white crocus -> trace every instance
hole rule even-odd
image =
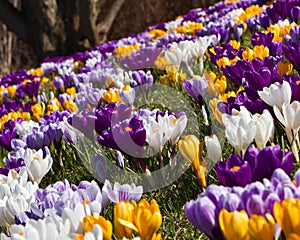
[[[5,197],[1,200],[0,201],[0,223],[1,227],[7,227],[15,223],[14,215],[15,217],[15,215],[25,211],[29,211],[30,209],[29,200],[28,202],[24,195],[19,194],[17,195],[13,195],[9,197]]]
[[[266,109],[265,109],[262,114],[255,114],[253,117],[254,120],[256,120],[257,132],[256,130],[255,140],[256,146],[261,149],[265,147],[268,141],[272,141],[274,133],[274,121],[272,116],[268,110]]]
[[[183,18],[181,17],[177,19],[176,20],[165,23],[165,28],[170,31],[174,30],[180,26],[183,20]]]
[[[232,115],[224,114],[222,116],[222,120],[226,129],[225,130],[226,137],[231,145],[235,148],[236,151],[242,155],[243,155],[246,150],[251,143],[253,141],[256,134],[256,122],[252,117],[250,113],[246,108],[242,106],[240,111],[235,110],[235,108],[232,112]]]
[[[185,114],[183,115],[182,115],[178,118],[177,118],[173,115],[169,115],[169,129],[173,129],[171,131],[170,140],[172,145],[176,144],[181,134],[182,134],[186,127],[187,123],[187,118]]]
[[[16,129],[19,136],[26,136],[30,134],[32,134],[32,129],[35,127],[39,127],[39,124],[38,123],[31,120],[27,121],[26,122],[25,120],[20,123],[16,123]]]
[[[16,240],[56,240],[67,239],[70,232],[70,221],[63,221],[62,218],[56,215],[51,215],[53,216],[48,216],[43,219],[35,220],[31,219],[27,222],[25,226],[21,225],[17,225],[15,224],[11,226],[11,236],[9,239],[3,232],[1,235],[1,240],[9,240],[7,239]]]
[[[297,142],[299,142],[298,136],[298,132],[300,127],[300,103],[299,101],[295,101],[290,104],[286,103],[283,103],[283,104],[280,111],[277,106],[273,106],[274,112],[278,120],[284,125],[288,140],[292,146],[292,150],[295,156],[297,161],[299,161],[298,151],[297,146]]]
[[[79,238],[81,239],[86,240],[101,240],[103,239],[103,235],[101,226],[97,224],[96,223],[93,227],[93,228],[92,232],[86,232],[83,234],[83,238]],[[78,233],[72,233],[68,235],[68,240],[78,239]]]
[[[275,106],[281,110],[283,103],[289,104],[291,100],[291,94],[292,96],[291,88],[290,84],[286,81],[283,81],[282,85],[278,82],[272,84],[268,87],[264,87],[262,91],[258,91],[258,94],[262,100],[272,107]]]
[[[168,140],[170,135],[168,127],[168,117],[166,113],[164,117],[160,115],[158,115],[157,120],[157,122],[154,116],[150,116],[145,119],[143,119],[143,125],[146,131],[146,139],[147,143],[151,146],[156,153],[161,152],[163,147]]]
[[[7,176],[3,175],[0,174],[0,180],[1,182],[6,184],[10,186],[10,187],[14,185],[19,184],[23,186],[25,186],[27,182],[28,178],[28,174],[26,168],[24,167],[22,167],[19,172],[19,173],[14,169],[9,170],[8,174]]]
[[[64,221],[68,220],[70,223],[70,232],[82,233],[84,232],[82,224],[83,218],[88,215],[92,215],[92,213],[91,209],[88,204],[87,204],[84,202],[76,204],[76,205],[73,210],[68,208],[64,208],[62,211],[62,217],[63,221]]]
[[[222,160],[222,151],[220,143],[218,137],[215,135],[211,136],[213,137],[205,136],[205,143],[207,151],[208,156],[214,163],[218,162]]]
[[[47,173],[50,169],[52,165],[53,161],[52,156],[51,158],[50,153],[46,148],[48,147],[45,147],[46,152],[48,152],[44,158],[43,154],[43,150],[39,149],[38,151],[32,149],[26,148],[28,149],[22,149],[18,150],[16,154],[20,157],[24,159],[25,164],[29,177],[30,180],[39,184],[41,180]]]

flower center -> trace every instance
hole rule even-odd
[[[235,166],[229,169],[232,171],[236,171],[240,170],[240,166]]]

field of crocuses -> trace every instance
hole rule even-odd
[[[300,239],[300,172],[299,168],[300,84],[300,0],[279,0],[275,1],[253,0],[228,0],[204,9],[195,9],[173,21],[158,24],[141,33],[99,45],[89,51],[76,53],[71,56],[46,59],[35,69],[17,71],[0,78],[0,154],[2,159],[0,171],[0,214],[1,240],[12,239],[86,239],[139,239],[143,240],[170,239]]]

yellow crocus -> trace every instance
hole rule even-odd
[[[76,94],[76,88],[74,87],[69,87],[71,88],[67,88],[66,91],[67,94],[70,95],[74,97]]]
[[[228,212],[226,209],[222,209],[219,214],[219,221],[220,227],[223,233],[227,240],[237,240],[235,239],[244,240],[249,240],[248,231],[248,216],[245,210],[239,211]]]
[[[226,67],[228,65],[230,65],[230,59],[227,57],[223,57],[221,58],[216,61],[217,65],[219,68]]]
[[[282,75],[287,74],[285,75],[289,75],[292,71],[293,67],[293,65],[289,63],[283,63],[281,60],[278,64],[278,66],[280,78],[282,78]]]
[[[269,51],[268,47],[261,45],[257,46],[254,46],[253,50],[253,54],[254,58],[258,58],[262,60],[267,57],[269,56]]]
[[[174,65],[170,65],[172,66],[167,66],[166,69],[167,74],[171,79],[174,82],[180,82],[180,83],[184,82],[184,81],[186,77],[186,75],[182,73],[179,73],[177,69]]]
[[[248,47],[247,47],[242,53],[243,60],[247,60],[252,61],[254,57],[253,50]]]
[[[164,70],[167,66],[171,65],[171,64],[166,57],[161,54],[156,58],[154,65],[155,63],[155,66],[159,69]]]
[[[160,212],[159,206],[153,198],[150,202],[150,203],[146,200],[145,199],[141,199],[137,205],[135,203],[135,209],[134,222],[140,236],[141,240],[152,240],[154,235],[156,237],[156,233],[159,229],[162,223],[162,216]]]
[[[76,240],[84,240],[84,235],[80,233],[81,234],[79,234],[73,239]]]
[[[28,112],[23,112],[21,113],[21,117],[24,121],[25,120],[29,121],[31,117],[30,118],[30,113]]]
[[[115,234],[117,238],[118,239],[122,239],[123,237],[130,238],[132,237],[133,230],[132,226],[130,227],[126,226],[127,224],[126,225],[122,224],[125,221],[129,223],[134,223],[134,211],[135,209],[133,205],[129,202],[122,201],[117,203],[114,207],[114,224]]]
[[[204,73],[204,78],[206,79],[208,84],[208,88],[207,93],[212,96],[215,97],[216,97],[225,92],[227,87],[227,80],[225,76],[223,75],[222,75],[219,77],[215,76],[217,75],[211,71],[208,71]]]
[[[130,85],[124,85],[122,89],[122,91],[129,91],[131,89]]]
[[[290,33],[291,28],[292,28],[298,25],[297,24],[293,22],[291,24],[285,25],[281,27],[277,24],[278,23],[269,26],[266,31],[263,32],[267,33],[272,32],[274,34],[273,41],[279,42],[283,41],[284,37],[284,35],[289,35]]]
[[[221,100],[217,98],[214,98],[210,100],[209,103],[210,108],[216,120],[222,125],[223,125],[222,118],[222,113],[218,108],[218,103],[222,101]]]
[[[54,111],[59,111],[64,109],[62,108],[61,104],[57,98],[54,98],[53,100],[52,98],[47,106],[47,110],[48,110],[47,114],[49,114]]]
[[[236,97],[236,92],[232,91],[225,93],[220,95],[220,100],[224,102],[227,102],[227,99],[231,97]]]
[[[181,34],[187,34],[188,31],[186,27],[184,26],[181,26],[177,27],[174,31]]]
[[[43,72],[41,68],[37,68],[35,69],[31,69],[29,70],[29,74],[35,76],[42,76],[43,74]]]
[[[260,15],[262,10],[262,7],[260,7],[257,5],[253,5],[245,9],[243,13],[240,16],[236,17],[236,22],[239,23],[244,23],[250,18],[253,16],[258,15]]]
[[[257,215],[253,214],[249,220],[248,225],[248,231],[250,239],[251,240],[273,240],[275,235],[275,221],[271,214],[267,213],[265,216]]]
[[[276,202],[274,205],[274,216],[277,222],[282,229],[286,237],[289,238],[289,235],[293,234],[300,235],[300,199],[293,198],[289,198],[280,202]]]
[[[75,102],[71,99],[67,100],[66,99],[63,103],[63,107],[66,109],[71,111],[72,112],[78,111],[78,108]]]
[[[140,50],[140,45],[139,43],[135,43],[137,44],[125,45],[121,46],[115,49],[115,52],[118,58],[124,58],[128,56],[131,56],[132,55],[134,51],[136,51]]]
[[[78,60],[79,61],[75,61],[73,64],[75,70],[77,70],[84,67],[84,63],[82,61]]]
[[[188,33],[195,36],[196,35],[196,31],[198,31],[202,29],[203,28],[203,24],[202,23],[194,22],[188,22],[187,27],[187,33]]]
[[[97,213],[93,213],[93,216],[86,216],[83,218],[82,225],[85,232],[92,232],[94,225],[97,224],[102,228],[103,238],[105,240],[110,240],[112,237],[112,226],[111,222],[107,220],[103,217],[101,216]]]
[[[240,42],[239,42],[235,40],[230,40],[230,43],[235,50],[238,50],[240,47]]]
[[[290,234],[287,239],[288,240],[300,240],[300,235],[294,234]]]
[[[10,97],[13,98],[15,96],[16,90],[16,86],[8,86],[7,89],[8,92]]]
[[[187,135],[182,139],[178,141],[178,147],[180,152],[186,161],[190,163],[195,170],[196,172],[197,178],[199,182],[202,187],[206,187],[206,174],[207,170],[204,163],[202,156],[202,151],[204,144],[204,142],[200,142],[198,138],[194,135]]]
[[[239,60],[241,59],[237,56],[233,59],[229,59],[228,57],[223,57],[221,58],[216,61],[218,67],[221,68],[226,67],[228,65],[232,65],[234,64]]]
[[[33,114],[33,116],[37,121],[41,120],[39,119],[44,116],[45,110],[45,104],[43,103],[38,103],[34,104],[32,107],[31,105],[31,110]]]
[[[225,76],[223,74],[221,77],[216,79],[215,84],[215,85],[219,92],[219,94],[224,94],[227,87],[227,80]]]
[[[147,33],[151,35],[152,35],[152,41],[155,41],[160,38],[166,35],[167,33],[168,32],[158,29],[152,29],[152,30]]]
[[[108,91],[104,93],[103,96],[104,100],[109,103],[112,102],[120,102],[121,100],[120,96],[119,95],[119,91]]]
[[[161,240],[162,239],[161,234],[154,234],[151,239],[152,240]]]

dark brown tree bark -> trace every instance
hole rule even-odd
[[[128,33],[144,31],[150,25],[163,21],[174,19],[178,15],[188,12],[191,8],[207,6],[218,1],[214,0],[189,0],[188,5],[186,1],[176,0],[149,0],[145,1],[137,0],[21,0],[21,6],[20,10],[16,9],[8,0],[0,0],[0,21],[6,25],[8,29],[14,33],[22,40],[32,47],[38,60],[48,56],[52,56],[67,55],[90,48],[100,43],[114,38],[118,38],[124,36],[124,32]]]

